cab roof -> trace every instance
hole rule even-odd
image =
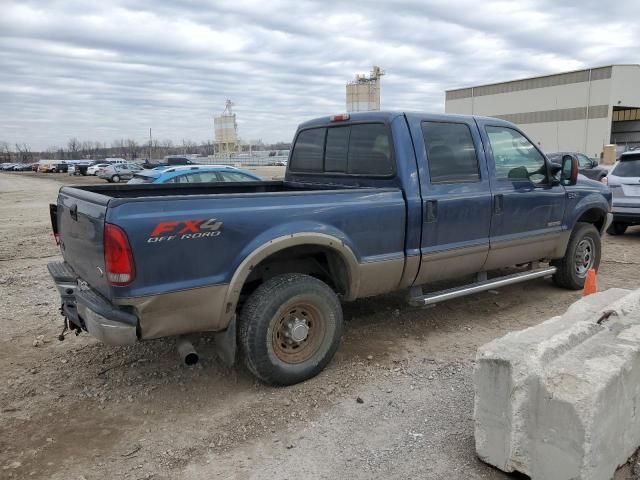
[[[328,116],[324,116],[309,120],[300,124],[298,129],[331,125],[337,125],[341,123],[374,122],[379,122],[390,123],[396,118],[400,116],[405,116],[408,118],[422,118],[427,117],[444,121],[448,119],[453,121],[458,120],[463,120],[467,121],[475,119],[482,120],[490,120],[498,125],[515,126],[513,123],[498,118],[474,115],[453,114],[410,111],[373,111],[369,112],[360,112],[344,113]],[[348,115],[347,119],[339,121],[334,120],[335,116]]]

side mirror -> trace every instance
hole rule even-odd
[[[567,186],[575,185],[577,183],[577,179],[579,171],[579,164],[577,159],[575,156],[567,154],[562,157],[562,171],[560,181],[562,185]]]
[[[599,163],[597,159],[593,159],[592,162],[592,168],[598,167]]]

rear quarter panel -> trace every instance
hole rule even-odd
[[[106,221],[123,227],[128,236],[134,255],[136,270],[136,279],[130,286],[114,288],[114,297],[133,297],[153,295],[207,286],[228,284],[241,262],[255,250],[275,238],[306,232],[319,233],[332,236],[345,244],[353,253],[360,264],[404,258],[405,204],[401,189],[369,189],[229,195],[151,198],[113,201],[108,210]],[[198,220],[221,222],[214,236],[183,237],[191,232],[184,222]],[[159,224],[165,224],[165,230],[159,235],[152,235]]]

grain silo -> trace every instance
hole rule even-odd
[[[369,78],[361,74],[357,74],[354,80],[346,84],[346,108],[348,112],[377,111],[380,110],[380,81],[381,77],[385,72],[381,70],[379,66],[373,66]]]
[[[236,116],[232,111],[233,103],[231,100],[227,100],[225,104],[225,108],[221,115],[214,118],[215,143],[216,147],[216,153],[223,154],[229,154],[238,150],[239,144],[237,129]]]

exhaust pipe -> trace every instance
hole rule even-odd
[[[198,363],[199,359],[199,356],[191,342],[183,338],[178,340],[177,345],[177,350],[182,362],[188,366],[192,366]]]

